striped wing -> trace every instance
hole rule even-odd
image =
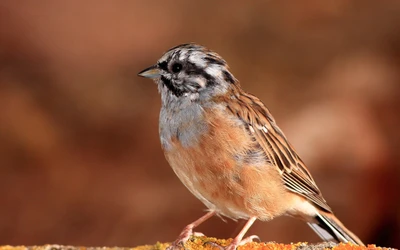
[[[325,200],[322,196],[320,191],[312,177],[290,143],[287,140],[285,136],[276,124],[274,119],[263,103],[256,97],[243,92],[236,96],[237,102],[230,101],[227,109],[242,120],[247,126],[249,132],[259,144],[264,151],[268,161],[276,167],[281,174],[285,185],[287,189],[304,197],[325,211],[332,212]]]

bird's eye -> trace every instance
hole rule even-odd
[[[181,71],[182,69],[182,64],[178,63],[174,63],[172,66],[172,71],[175,73],[177,73]]]

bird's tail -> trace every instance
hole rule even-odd
[[[345,243],[350,242],[357,245],[364,246],[363,242],[354,234],[349,230],[332,214],[324,214],[320,213],[315,217],[316,221],[315,223],[307,223],[323,240],[328,241],[341,242]]]

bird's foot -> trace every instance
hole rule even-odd
[[[255,239],[261,242],[260,238],[256,235],[252,235],[243,239],[239,239],[237,238],[233,239],[231,243],[227,246],[222,246],[214,242],[209,242],[205,243],[208,244],[212,246],[213,247],[219,248],[221,250],[236,250],[237,248],[238,247],[254,241]]]
[[[193,232],[193,227],[190,225],[186,227],[185,228],[178,237],[171,245],[166,248],[166,250],[177,250],[183,248],[185,243],[188,241],[191,236],[198,236],[196,237],[204,236],[204,234],[199,232]]]

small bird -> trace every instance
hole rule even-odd
[[[140,72],[139,76],[154,79],[161,95],[162,103],[159,120],[159,132],[161,144],[167,161],[182,182],[209,210],[205,215],[185,227],[170,249],[176,249],[183,245],[194,234],[193,229],[214,215],[221,215],[235,220],[243,219],[248,221],[240,232],[225,249],[232,250],[258,237],[254,235],[244,238],[247,231],[256,220],[267,221],[284,214],[304,220],[324,241],[347,242],[360,245],[364,245],[360,239],[346,228],[335,216],[325,200],[311,175],[291,144],[276,123],[267,107],[255,96],[245,92],[230,71],[226,61],[216,53],[200,45],[191,43],[177,46],[170,49],[160,58],[156,64]]]

